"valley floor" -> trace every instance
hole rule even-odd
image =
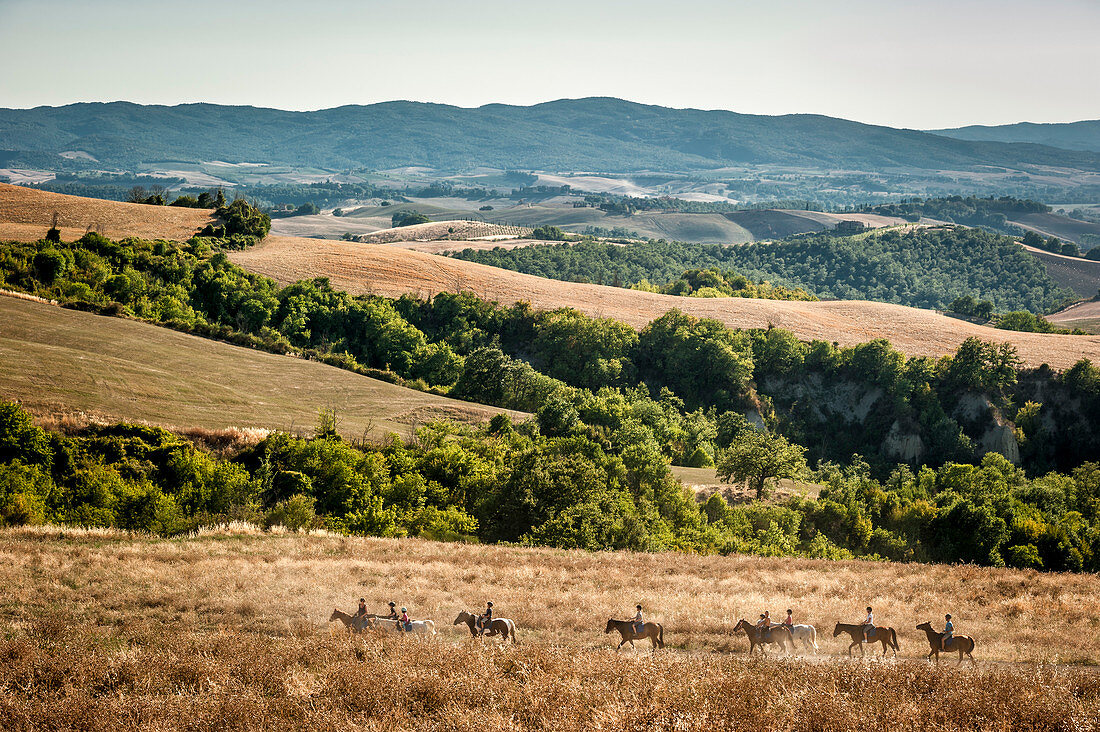
[[[962,567],[665,554],[600,553],[310,535],[266,535],[242,528],[170,541],[101,530],[8,529],[0,539],[0,727],[116,729],[312,728],[415,729],[853,729],[868,722],[895,729],[1095,729],[1100,721],[1100,686],[1091,665],[1100,662],[1096,577]],[[818,625],[821,657],[747,661],[745,639],[731,631],[739,616],[794,608],[796,620]],[[360,595],[378,612],[389,599],[408,606],[413,617],[434,619],[440,635],[428,641],[368,635],[348,637],[339,623],[327,623],[333,606],[352,611]],[[866,603],[899,632],[900,661],[848,660],[830,630],[835,620],[855,620]],[[976,637],[978,665],[935,667],[920,660],[928,645],[915,624],[941,617],[953,611],[959,631]],[[666,629],[663,651],[612,653],[612,637],[602,633],[608,615],[625,616],[637,601]],[[460,609],[478,610],[489,599],[519,626],[517,646],[474,640],[450,623]]]

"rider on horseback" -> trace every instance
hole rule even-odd
[[[863,642],[869,642],[875,633],[874,619],[872,607],[866,607],[867,615],[863,623]]]
[[[945,627],[941,641],[941,649],[945,651],[947,650],[949,645],[953,639],[953,630],[954,632],[953,624],[951,620],[952,616],[949,614],[945,614]]]
[[[644,633],[644,623],[642,611],[642,607],[639,603],[636,607],[637,612],[633,618],[633,628],[635,635],[641,637]]]
[[[385,617],[392,620],[398,620],[399,618],[396,608],[395,602],[391,601],[388,603],[389,609],[389,614]]]
[[[493,603],[489,601],[484,613],[478,616],[477,621],[477,628],[480,636],[484,634],[487,627],[491,630],[492,623]]]
[[[787,609],[787,615],[783,623],[789,629],[793,628],[793,612],[791,609]]]
[[[404,607],[401,608],[401,613],[397,621],[397,626],[399,631],[406,632],[411,631],[411,621],[407,613],[407,609]]]
[[[367,614],[367,611],[365,598],[360,598],[357,611],[353,617],[357,618],[361,618]]]

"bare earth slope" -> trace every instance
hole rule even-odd
[[[1089,260],[1077,257],[1070,257],[1036,248],[1024,246],[1024,248],[1043,263],[1048,273],[1057,284],[1072,290],[1079,295],[1086,298],[1095,296],[1100,288],[1100,261]]]
[[[43,237],[51,225],[54,212],[58,214],[62,237],[67,240],[80,238],[89,228],[109,237],[131,236],[177,240],[186,240],[213,219],[211,210],[134,204],[71,196],[0,183],[0,240],[34,241]]]
[[[1015,343],[1024,362],[1035,367],[1045,362],[1056,368],[1065,368],[1084,357],[1100,361],[1100,337],[1019,333],[994,329],[947,317],[932,311],[890,304],[861,301],[795,302],[733,298],[685,298],[597,285],[562,282],[453,259],[377,245],[269,236],[259,247],[231,254],[231,258],[242,266],[285,283],[321,276],[329,277],[334,287],[352,292],[394,296],[410,293],[424,297],[441,292],[471,291],[480,297],[508,304],[525,299],[537,308],[573,307],[594,316],[617,318],[639,329],[674,307],[697,316],[715,318],[735,328],[786,327],[802,339],[819,339],[849,345],[885,337],[909,355],[939,356],[953,352],[966,337],[975,336],[988,341]]]
[[[503,410],[426,394],[318,363],[234,346],[135,321],[104,317],[11,297],[0,297],[0,399],[17,399],[38,415],[81,412],[105,419],[144,421],[166,427],[193,428],[256,427],[270,429],[311,431],[321,408],[336,408],[341,432],[350,437],[360,437],[369,430],[376,435],[391,431],[407,436],[416,425],[442,417],[478,423]]]

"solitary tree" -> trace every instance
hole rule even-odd
[[[790,443],[784,436],[774,433],[767,433],[749,429],[738,433],[727,450],[721,453],[718,463],[718,475],[722,480],[747,481],[750,487],[755,489],[758,501],[766,496],[770,482],[777,479],[798,477],[806,471],[805,447]]]

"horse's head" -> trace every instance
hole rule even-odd
[[[610,633],[615,627],[615,623],[614,619],[609,618],[605,627],[605,634]]]
[[[835,628],[834,627],[833,637],[837,637],[839,635],[843,632],[844,632],[841,627],[841,623],[837,622]]]
[[[916,629],[919,630],[932,631],[933,629],[929,622],[924,622],[916,626]]]
[[[335,607],[329,619],[329,622],[337,621],[340,617],[340,611],[337,609]]]
[[[469,613],[465,611],[460,611],[460,612],[451,625],[459,625],[457,624],[468,622],[468,619],[471,617]]]
[[[747,628],[750,627],[746,620],[740,619],[733,629],[735,633]]]

